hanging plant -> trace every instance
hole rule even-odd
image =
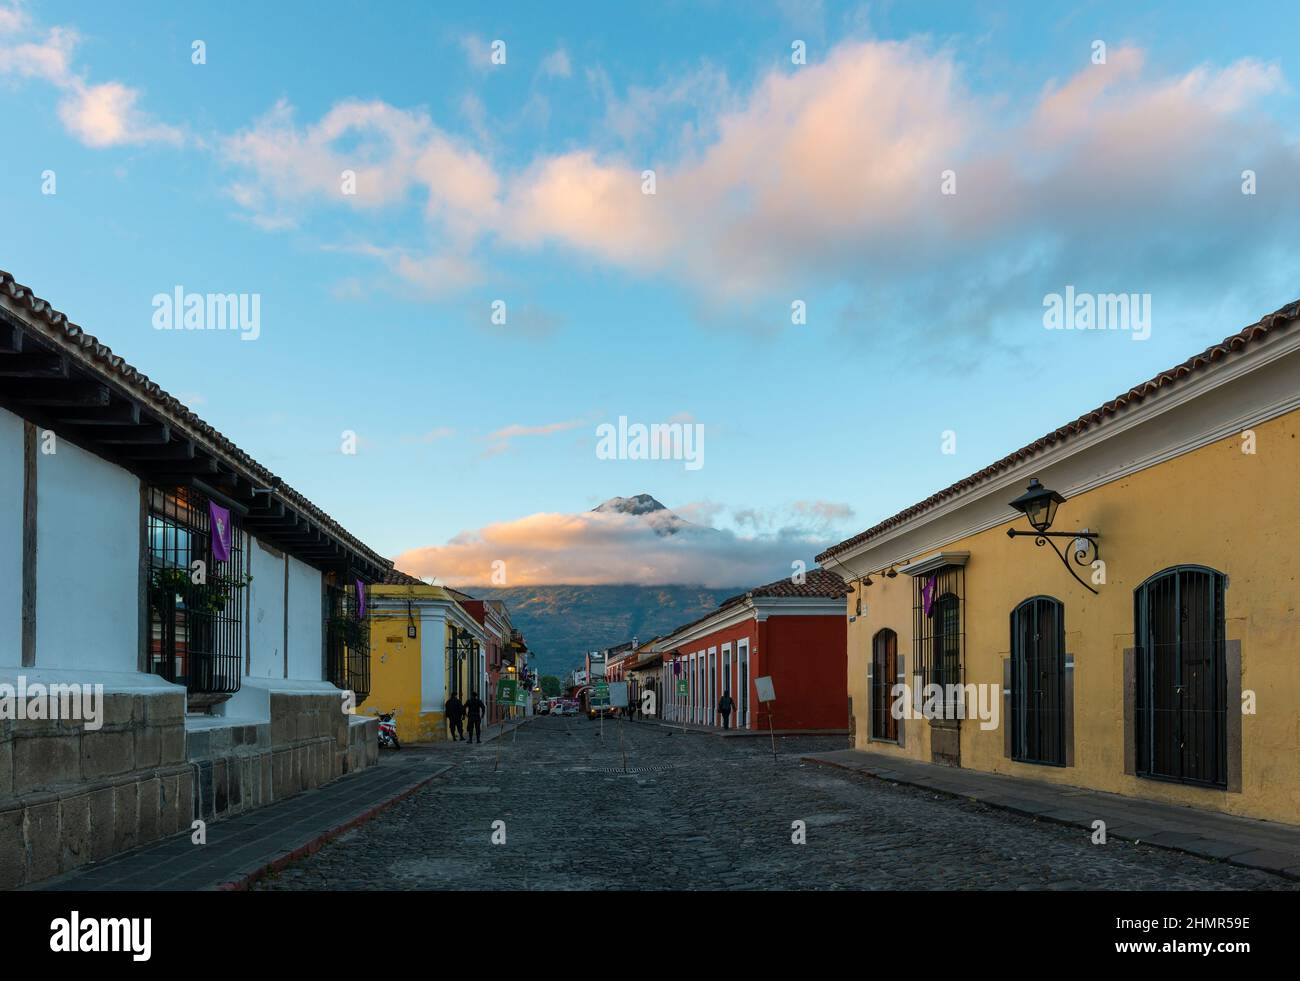
[[[253,581],[253,577],[247,573],[235,576],[209,575],[204,583],[195,583],[188,569],[176,567],[153,569],[150,584],[150,598],[153,605],[160,608],[174,608],[178,598],[184,602],[188,610],[213,615],[223,612],[234,590],[242,589]]]
[[[368,620],[360,620],[348,615],[331,616],[328,621],[328,626],[331,632],[342,640],[347,647],[354,650],[364,649],[368,647],[368,641],[369,627]]]

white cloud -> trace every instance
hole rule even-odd
[[[156,121],[138,107],[141,92],[118,81],[92,84],[72,67],[72,56],[80,38],[74,30],[58,26],[51,28],[41,37],[19,41],[2,36],[29,32],[30,22],[20,7],[0,8],[0,75],[46,82],[64,93],[58,105],[58,118],[71,134],[86,145],[96,147],[158,143],[177,145],[183,141],[180,129]]]
[[[561,584],[698,584],[712,589],[746,583],[763,583],[789,572],[795,560],[809,561],[828,539],[793,528],[769,535],[742,536],[729,531],[696,526],[679,527],[673,534],[661,534],[657,524],[629,514],[590,511],[575,514],[541,513],[460,533],[445,545],[409,549],[395,559],[397,566],[418,576],[435,575],[452,586],[490,585],[495,560],[505,561],[510,585]]]
[[[541,62],[541,73],[548,77],[556,77],[569,78],[572,73],[571,61],[567,52],[564,48],[559,48],[547,55]]]

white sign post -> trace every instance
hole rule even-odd
[[[771,705],[775,700],[774,685],[770,676],[762,676],[754,679],[758,700],[768,706],[768,714],[769,726],[774,762],[778,761],[775,743]]]

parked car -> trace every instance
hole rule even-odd
[[[565,700],[563,704],[563,709],[562,714],[566,716],[576,716],[580,710],[576,700]]]
[[[537,703],[536,710],[537,714],[542,715],[546,715],[550,713],[551,705],[550,701],[546,699],[542,699]]]

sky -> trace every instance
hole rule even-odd
[[[1297,19],[1288,3],[529,3],[0,3],[0,208],[0,266],[128,360],[401,568],[458,585],[574,582],[757,584],[942,488],[1297,298]],[[165,329],[165,302],[176,293],[245,295],[257,329]],[[704,530],[666,537],[635,517],[590,511],[607,498],[647,493]],[[1073,305],[1078,295],[1134,297],[1101,331]],[[687,442],[651,441],[666,459],[637,459],[636,425],[676,426]],[[1047,329],[1052,296],[1069,298],[1068,329]]]

